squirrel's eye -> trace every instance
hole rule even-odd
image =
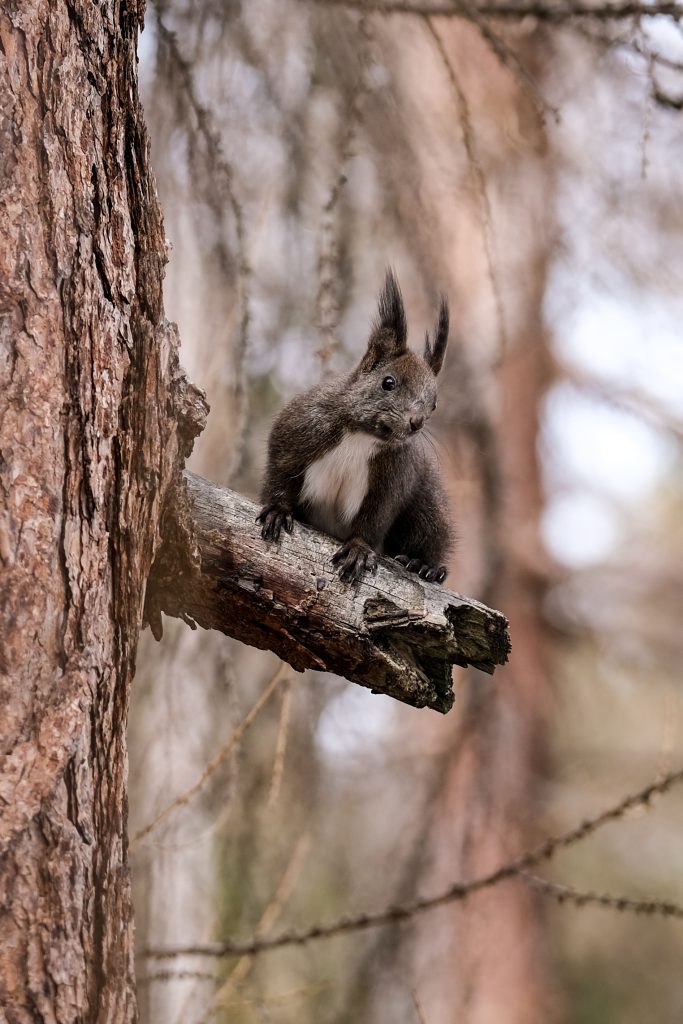
[[[383,379],[382,384],[382,388],[387,391],[391,391],[395,389],[396,385],[396,381],[394,377],[388,376]]]

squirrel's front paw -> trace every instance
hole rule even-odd
[[[355,579],[359,579],[366,570],[376,574],[378,561],[376,554],[370,546],[359,538],[354,538],[346,542],[342,546],[332,557],[332,563],[339,566],[340,578],[344,581],[351,581]]]
[[[441,584],[445,579],[448,571],[445,565],[434,567],[423,563],[419,558],[411,559],[406,555],[397,555],[394,560],[403,566],[409,571],[418,573],[420,577],[427,581]]]
[[[282,506],[276,505],[266,505],[257,517],[255,521],[262,524],[261,536],[266,540],[279,540],[282,527],[291,535],[293,528],[293,517],[290,511]]]

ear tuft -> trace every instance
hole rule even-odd
[[[375,329],[393,333],[397,353],[406,349],[407,345],[407,323],[404,305],[400,289],[396,277],[392,268],[387,268],[385,282],[379,298],[378,311],[378,318],[375,325]]]
[[[369,372],[384,362],[402,355],[407,351],[407,323],[403,301],[398,283],[393,271],[390,267],[386,273],[385,282],[379,297],[378,314],[373,324],[366,352],[360,364],[360,371]]]
[[[428,333],[426,333],[424,355],[425,360],[432,370],[435,376],[440,372],[444,359],[449,333],[449,310],[447,300],[442,296],[440,305],[438,319],[435,329],[433,346],[430,342]]]

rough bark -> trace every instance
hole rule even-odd
[[[157,637],[161,632],[161,611],[227,634],[259,648],[272,650],[298,670],[309,668],[330,671],[412,705],[447,712],[453,704],[451,666],[471,664],[488,672],[508,660],[509,640],[505,616],[477,602],[421,579],[383,558],[377,573],[351,585],[342,583],[330,560],[339,543],[299,523],[275,545],[263,541],[255,518],[260,508],[248,499],[190,473],[184,473],[188,504],[180,495],[167,525],[167,538],[150,580],[147,613]]]
[[[165,241],[137,94],[136,41],[144,6],[133,2],[23,0],[3,4],[0,15],[0,555],[0,1002],[9,1022],[133,1021],[136,1017],[132,959],[132,919],[126,843],[126,714],[146,581],[155,550],[162,507],[187,445],[176,425],[193,430],[182,404],[189,395],[177,367],[177,338],[163,317],[161,286],[165,259]]]

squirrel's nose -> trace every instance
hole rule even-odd
[[[410,426],[412,431],[415,432],[419,430],[423,426],[424,420],[424,416],[412,416],[410,419]]]

